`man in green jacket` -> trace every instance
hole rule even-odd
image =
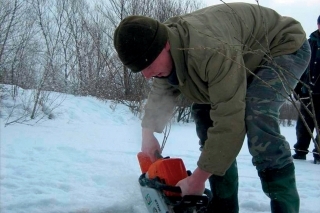
[[[121,62],[134,73],[140,72],[148,79],[153,78],[153,87],[148,98],[142,123],[142,150],[155,160],[154,154],[156,150],[160,151],[160,146],[153,133],[157,132],[161,133],[171,117],[178,96],[182,94],[195,103],[210,105],[209,114],[212,124],[207,130],[207,137],[196,167],[191,176],[180,181],[177,185],[181,187],[182,194],[200,194],[204,191],[205,182],[211,175],[224,178],[228,169],[236,168],[235,159],[241,149],[246,133],[253,163],[261,180],[263,190],[271,200],[272,213],[299,213],[299,196],[296,188],[293,162],[289,145],[280,132],[278,122],[280,107],[289,96],[309,62],[310,56],[310,48],[304,31],[299,22],[289,17],[281,16],[273,10],[256,5],[241,3],[233,3],[208,7],[188,14],[171,18],[163,23],[144,16],[130,16],[121,21],[114,34],[114,44]],[[229,212],[238,212],[237,208]],[[237,187],[236,183],[229,187]]]

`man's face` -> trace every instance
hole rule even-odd
[[[173,65],[172,66],[173,63],[172,58],[170,54],[170,45],[167,41],[167,43],[162,51],[154,61],[146,68],[141,71],[143,75],[146,79],[149,79],[153,77],[167,77],[171,73]]]

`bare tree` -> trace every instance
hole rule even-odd
[[[2,17],[0,31],[1,31],[0,35],[1,45],[1,61],[0,59],[1,82],[9,84],[21,86],[25,88],[29,86],[33,83],[31,76],[33,75],[32,68],[31,69],[33,59],[31,59],[34,53],[32,37],[34,36],[34,27],[33,29],[34,22],[32,14],[27,13],[28,9],[28,4],[23,1],[16,0],[15,2],[7,1],[3,2],[5,6],[6,10],[0,10],[0,16]],[[11,18],[6,21],[6,14],[11,14]],[[15,96],[16,89],[14,87],[13,92],[13,96]],[[10,13],[8,11],[12,12]]]

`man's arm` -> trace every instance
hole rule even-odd
[[[242,146],[246,131],[245,126],[245,109],[246,87],[246,71],[244,65],[242,53],[235,50],[235,47],[226,46],[224,49],[222,47],[210,61],[207,66],[208,80],[208,88],[211,105],[210,116],[213,121],[213,127],[210,127],[207,132],[208,137],[198,162],[198,166],[202,170],[213,174],[223,176],[238,154]]]
[[[160,146],[158,141],[154,135],[154,132],[161,133],[167,123],[171,118],[175,107],[177,102],[177,97],[180,93],[177,89],[171,86],[164,77],[163,79],[154,79],[152,89],[149,95],[147,103],[145,107],[145,113],[142,122],[142,142],[141,151],[145,153],[150,157],[153,162],[158,157],[154,155],[156,151],[161,154]]]
[[[207,72],[209,76],[208,88],[212,107],[210,111],[210,116],[213,121],[213,127],[209,128],[207,133],[208,137],[198,162],[198,166],[192,174],[192,175],[178,182],[182,191],[182,195],[202,194],[204,190],[205,182],[212,174],[223,176],[234,160],[239,152],[243,143],[245,132],[245,124],[244,120],[245,108],[246,84],[246,73],[243,64],[242,55],[232,50],[225,50],[222,54],[218,54],[212,58],[210,63],[208,63]]]

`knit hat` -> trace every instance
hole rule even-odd
[[[320,14],[317,20],[317,24],[320,24]]]
[[[156,20],[151,18],[142,16],[129,16],[122,20],[119,25],[116,29],[114,33],[114,45],[119,57],[123,64],[134,72],[138,72],[144,69],[150,65],[154,61],[164,48],[166,43],[168,39],[168,34],[166,28],[167,27]]]

